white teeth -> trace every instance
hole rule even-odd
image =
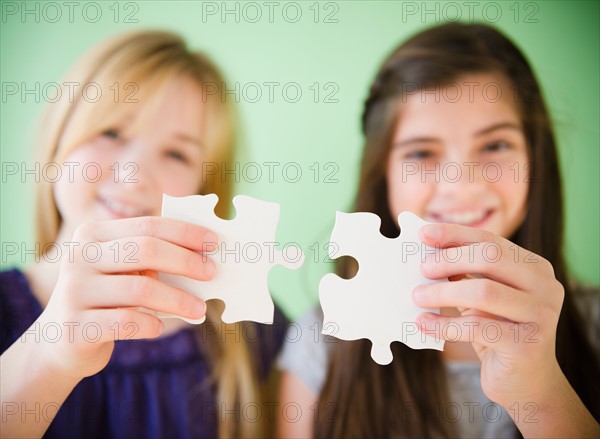
[[[129,217],[135,217],[144,215],[144,210],[139,208],[133,207],[119,202],[114,200],[106,200],[105,198],[104,202],[108,208],[118,214]]]
[[[440,222],[444,222],[460,224],[470,224],[478,222],[482,220],[486,215],[487,211],[464,211],[466,212],[454,213],[448,213],[439,215]]]

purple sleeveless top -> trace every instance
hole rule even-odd
[[[210,370],[208,359],[203,352],[197,328],[187,328],[166,337],[150,340],[131,340],[117,341],[110,361],[102,371],[81,381],[65,401],[52,422],[44,438],[216,438],[218,434],[217,403],[215,399],[215,388],[209,380]],[[42,312],[41,305],[33,294],[23,273],[18,270],[0,272],[0,352],[4,352],[27,330]],[[257,363],[261,379],[265,380],[283,341],[287,320],[276,306],[273,325],[254,324],[255,330],[243,332],[250,334],[248,345]],[[57,410],[53,407],[48,407],[37,415],[52,417]],[[26,418],[35,423],[35,414],[28,414]],[[233,408],[227,408],[226,415],[232,417]]]

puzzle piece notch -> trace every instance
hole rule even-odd
[[[418,229],[428,223],[410,212],[403,212],[398,216],[401,232],[397,238],[387,238],[380,234],[380,218],[375,214],[363,212],[353,213],[337,212],[335,225],[330,240],[338,245],[330,247],[330,257],[351,256],[358,260],[359,268],[353,279],[343,279],[332,273],[325,275],[319,284],[319,295],[324,314],[323,334],[330,335],[346,340],[369,338],[373,344],[370,356],[379,364],[389,364],[393,358],[390,346],[393,341],[399,341],[414,349],[429,348],[443,350],[444,341],[421,333],[415,323],[416,316],[425,311],[438,312],[440,310],[419,308],[412,301],[411,292],[416,285],[436,283],[441,281],[427,279],[420,274],[420,263],[424,253],[438,251],[424,245],[418,237]]]
[[[304,255],[301,249],[297,248],[297,258],[293,259],[284,257],[281,251],[275,247],[275,239],[279,216],[279,205],[242,195],[234,196],[233,203],[236,209],[236,217],[229,220],[219,219],[214,210],[219,200],[216,194],[181,197],[163,196],[162,216],[181,220],[202,226],[215,232],[219,237],[218,248],[206,254],[215,262],[217,273],[212,280],[203,282],[181,276],[165,273],[158,274],[160,280],[197,296],[204,300],[219,299],[225,303],[225,308],[221,317],[226,324],[246,320],[269,324],[273,322],[274,306],[268,290],[268,274],[273,265],[282,265],[288,268],[295,269],[303,265]],[[170,314],[157,312],[156,315],[161,318],[176,317],[192,323],[203,323],[205,318],[193,320]]]

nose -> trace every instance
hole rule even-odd
[[[118,156],[118,160],[111,168],[113,172],[113,181],[117,184],[121,185],[121,189],[128,192],[132,191],[141,194],[151,192],[156,189],[156,173],[153,172],[154,166],[154,159],[145,144],[139,140],[132,140],[123,148],[122,153]]]
[[[480,163],[473,161],[462,161],[457,160],[453,161],[446,161],[439,164],[437,189],[440,194],[451,196],[457,199],[463,199],[467,200],[484,190],[485,182],[482,176],[482,167]]]

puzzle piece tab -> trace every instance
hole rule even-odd
[[[208,228],[219,236],[219,244],[205,254],[215,262],[217,273],[212,280],[203,282],[181,276],[164,273],[159,274],[160,280],[197,296],[204,300],[221,299],[226,305],[221,319],[227,324],[245,320],[267,323],[273,323],[274,305],[268,290],[268,273],[275,264],[294,269],[303,264],[304,254],[299,247],[285,246],[285,254],[276,247],[275,236],[279,218],[279,204],[260,200],[247,196],[238,195],[232,200],[238,214],[233,220],[224,220],[215,215],[214,209],[218,201],[216,194],[181,197],[163,196],[162,216],[181,220]],[[165,313],[155,313],[159,317],[180,317]],[[206,318],[196,320],[185,320],[191,323],[202,323]]]
[[[359,267],[353,279],[343,279],[331,272],[320,280],[319,291],[320,300],[324,314],[323,333],[345,340],[368,338],[373,342],[371,356],[379,364],[389,364],[393,358],[390,346],[393,341],[399,341],[414,349],[429,348],[443,350],[444,340],[425,335],[419,331],[415,322],[417,316],[424,311],[439,312],[439,310],[419,308],[412,302],[412,291],[417,285],[434,283],[442,281],[427,279],[420,274],[420,264],[426,253],[432,253],[438,250],[426,246],[418,237],[419,228],[428,223],[410,212],[402,212],[398,218],[401,231],[400,236],[390,239],[379,234],[381,219],[373,213],[347,213],[337,212],[335,224],[330,241],[337,246],[330,246],[330,257],[352,256],[358,261]]]

